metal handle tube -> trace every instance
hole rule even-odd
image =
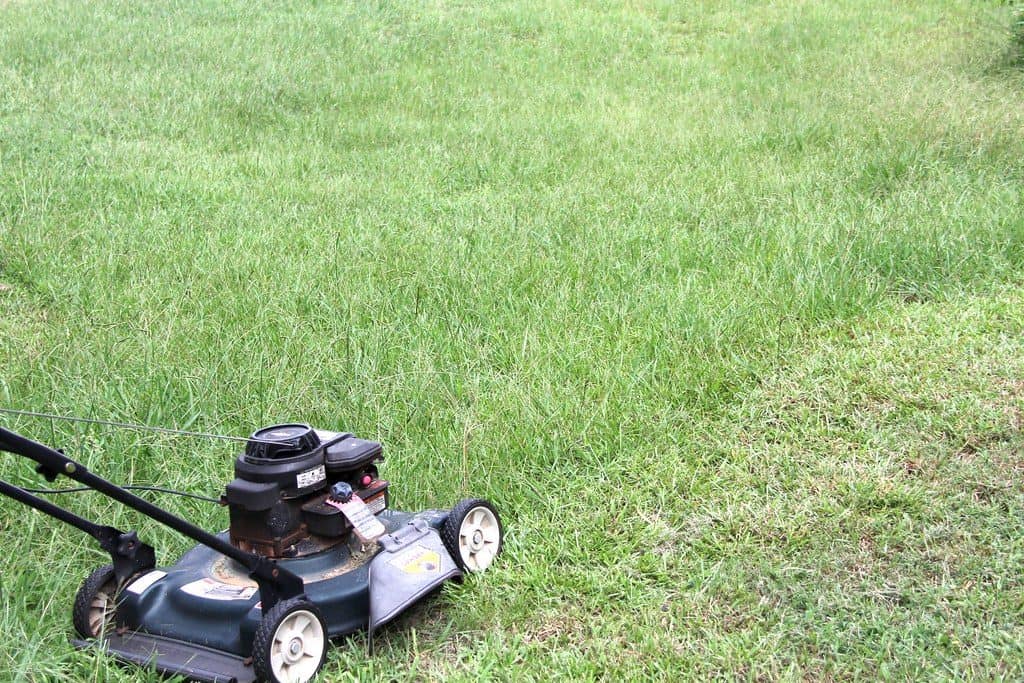
[[[255,568],[257,557],[241,550],[204,530],[92,473],[86,468],[58,451],[4,429],[0,427],[0,449],[31,458],[48,471],[61,474],[90,487],[167,526],[241,563],[251,570]]]
[[[0,427],[0,450],[30,458],[39,464],[41,472],[49,478],[61,474],[90,487],[111,498],[238,562],[247,568],[260,585],[265,611],[275,602],[277,597],[284,599],[301,595],[303,591],[301,578],[284,568],[277,566],[265,558],[243,551],[220,538],[90,472],[83,466],[56,450]],[[86,531],[80,524],[69,521],[68,516],[84,520],[45,501],[38,501],[52,507],[42,511],[52,514],[51,509],[59,510],[63,515],[52,515]],[[43,509],[21,497],[15,498],[39,509]],[[270,591],[263,590],[264,586],[273,587]],[[0,489],[4,494],[9,491]]]
[[[125,533],[113,527],[100,525],[53,504],[5,481],[0,480],[0,493],[68,524],[92,536],[110,554],[115,574],[121,586],[137,574],[152,569],[156,564],[155,552],[152,547],[140,541],[134,532]]]
[[[100,526],[80,516],[51,503],[1,479],[0,482],[0,493],[6,496],[40,511],[72,526],[94,537],[98,538]]]

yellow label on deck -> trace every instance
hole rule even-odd
[[[410,574],[436,573],[440,570],[441,564],[441,559],[438,553],[422,546],[417,545],[404,552],[392,562],[403,571]]]

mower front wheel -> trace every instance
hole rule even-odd
[[[497,511],[489,501],[482,499],[467,499],[459,502],[450,512],[441,531],[441,537],[451,556],[461,571],[468,573],[482,572],[490,566],[501,551],[503,543],[503,528]]]
[[[313,603],[301,598],[293,598],[279,602],[265,615],[256,631],[253,648],[253,666],[258,680],[270,683],[306,683],[316,676],[325,662],[328,638],[324,620],[319,610]]]
[[[98,638],[113,629],[116,608],[117,580],[112,565],[107,564],[94,570],[83,582],[76,595],[73,608],[73,622],[75,629],[83,638],[90,639]]]

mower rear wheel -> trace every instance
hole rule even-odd
[[[73,622],[75,629],[83,638],[90,639],[97,638],[113,630],[116,609],[117,581],[112,565],[107,564],[94,570],[83,582],[76,595],[73,608]]]
[[[482,499],[466,499],[458,503],[450,512],[441,531],[442,540],[459,569],[468,573],[482,572],[490,566],[501,551],[503,542],[503,530],[498,513],[489,501]]]
[[[258,679],[270,683],[306,683],[316,676],[325,662],[328,638],[324,620],[319,610],[313,603],[300,597],[279,602],[265,615],[256,631],[253,648],[253,666]]]

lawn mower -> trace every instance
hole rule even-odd
[[[98,648],[127,663],[210,683],[300,683],[313,679],[324,665],[328,640],[366,628],[370,642],[374,631],[446,581],[490,567],[502,548],[503,530],[496,508],[484,499],[465,499],[450,509],[411,513],[390,509],[389,482],[380,479],[377,465],[383,460],[381,444],[348,434],[319,430],[300,423],[261,428],[249,437],[234,464],[235,475],[218,501],[229,509],[229,529],[212,534],[94,474],[59,451],[0,427],[0,449],[35,461],[37,472],[52,482],[62,474],[177,531],[199,543],[172,566],[157,568],[154,549],[135,534],[92,522],[1,479],[0,493],[90,534],[111,557],[111,563],[96,569],[84,580],[76,596],[72,614],[78,648]]]

